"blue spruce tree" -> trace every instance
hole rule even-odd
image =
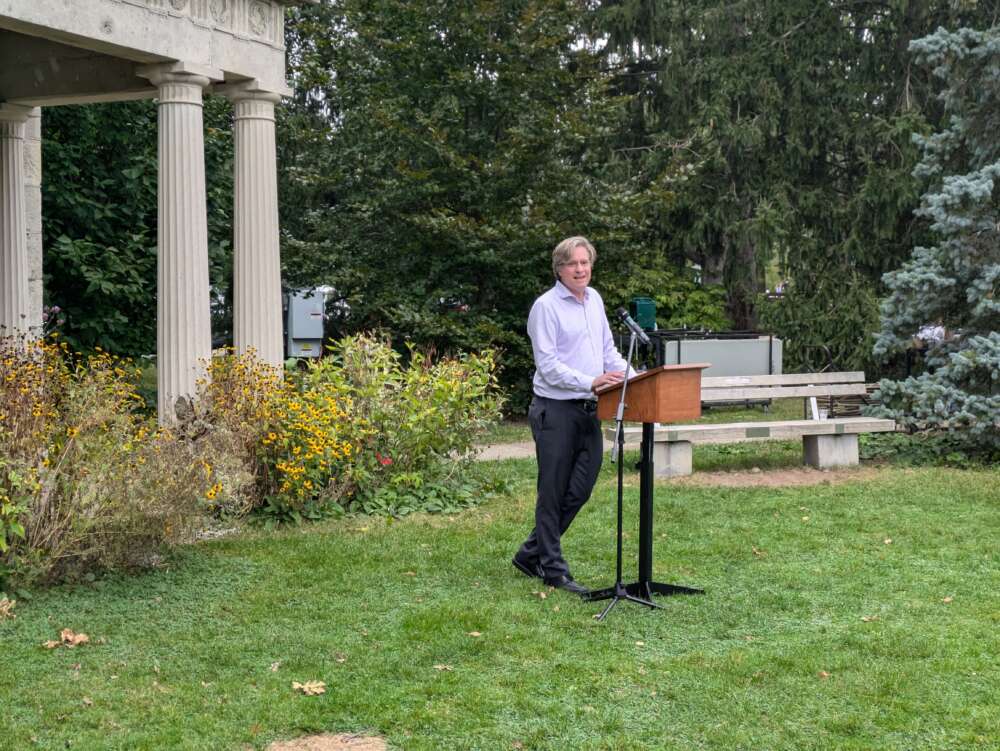
[[[904,350],[921,330],[933,326],[936,335],[927,337],[926,372],[902,381],[881,381],[883,412],[911,430],[942,431],[967,447],[991,453],[1000,450],[1000,203],[1000,27],[984,31],[964,29],[951,33],[942,29],[911,44],[910,48],[944,85],[940,96],[948,116],[945,130],[927,137],[916,137],[924,155],[914,174],[930,182],[918,213],[929,219],[940,240],[936,246],[915,248],[909,261],[883,278],[891,292],[881,305],[881,328],[875,344],[876,357]]]

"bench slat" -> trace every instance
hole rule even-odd
[[[797,385],[845,383],[864,383],[864,371],[849,371],[847,372],[837,372],[740,376],[719,376],[702,378],[702,388],[754,387],[759,386],[793,386]]]
[[[707,388],[703,385],[701,393],[702,402],[737,401],[797,397],[807,397],[851,395],[865,395],[867,391],[864,382],[855,384],[845,384],[778,386],[746,387],[740,388]]]
[[[895,422],[890,419],[858,417],[820,420],[801,420],[720,424],[672,425],[659,427],[654,432],[654,441],[687,441],[693,443],[726,443],[759,440],[785,440],[810,435],[831,435],[895,431]],[[636,444],[641,438],[641,428],[631,427],[625,429],[625,444]],[[606,430],[606,435],[613,440],[615,428],[611,427]]]

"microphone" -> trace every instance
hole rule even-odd
[[[644,331],[628,314],[624,308],[620,307],[616,309],[616,314],[619,319],[642,344],[646,345],[650,345],[651,341]]]

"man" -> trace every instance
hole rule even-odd
[[[596,389],[623,381],[626,364],[614,345],[602,298],[589,284],[596,253],[591,243],[584,237],[571,237],[559,243],[552,253],[552,268],[557,282],[534,302],[527,321],[536,368],[533,380],[534,395],[528,413],[535,443],[538,468],[535,527],[512,560],[514,566],[526,575],[542,578],[547,585],[583,595],[587,590],[574,580],[562,553],[561,538],[584,503],[589,499],[602,463],[603,441],[596,413]]]

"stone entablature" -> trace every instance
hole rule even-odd
[[[133,79],[131,65],[175,61],[220,72],[225,83],[254,79],[261,88],[283,95],[291,93],[284,79],[284,9],[291,1],[261,0],[7,0],[0,2],[0,99],[33,105],[74,103],[74,98],[65,95],[64,69],[72,66],[75,78],[72,88],[81,101],[101,101],[119,97],[126,90],[132,98],[156,93],[147,83]],[[15,47],[26,49],[27,57],[17,57]],[[27,38],[19,44],[18,36]]]
[[[260,40],[279,47],[284,48],[284,5],[266,0],[131,0],[134,4],[145,6],[166,13],[190,18],[194,23]]]

